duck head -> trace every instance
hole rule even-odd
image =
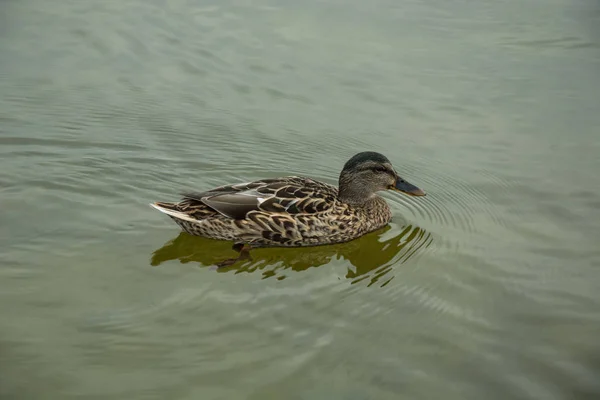
[[[355,155],[347,161],[342,170],[339,179],[339,193],[338,195],[341,200],[350,204],[363,204],[375,195],[376,192],[386,190],[392,190],[404,193],[411,196],[425,196],[426,194],[423,190],[408,182],[399,176],[388,159],[382,154],[375,152],[362,152]]]

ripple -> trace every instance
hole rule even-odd
[[[405,196],[393,196],[389,201],[405,206],[419,222],[429,226],[446,227],[459,230],[464,233],[479,233],[483,231],[483,220],[491,221],[496,225],[505,226],[501,211],[496,203],[491,200],[489,194],[477,188],[481,186],[470,181],[457,179],[445,172],[448,169],[441,165],[436,165],[436,169],[416,167],[407,169],[411,176],[408,180],[427,191],[427,196],[422,198],[409,198]],[[487,185],[497,190],[508,191],[510,186],[508,182],[494,175],[488,171],[481,173],[477,173]]]
[[[110,142],[95,142],[75,140],[55,139],[43,139],[31,137],[0,137],[0,145],[5,146],[17,146],[17,148],[23,147],[38,146],[47,150],[55,148],[62,149],[83,149],[96,148],[121,151],[126,150],[143,150],[143,147],[135,144],[119,142],[120,143]]]
[[[501,44],[508,47],[541,48],[560,48],[568,50],[573,49],[577,49],[596,48],[600,47],[597,43],[592,42],[579,37],[569,36],[564,37],[523,40],[517,39],[507,40]]]

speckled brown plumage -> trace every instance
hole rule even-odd
[[[260,180],[248,183],[223,186],[202,193],[185,193],[182,200],[176,203],[156,202],[151,205],[170,216],[185,232],[194,235],[246,244],[252,247],[278,246],[291,247],[320,245],[346,242],[383,227],[391,220],[391,211],[383,198],[374,193],[378,190],[385,190],[397,185],[397,181],[418,189],[399,178],[386,158],[376,153],[360,153],[347,162],[339,180],[347,194],[341,196],[337,187],[305,177],[293,176]]]
[[[377,196],[363,206],[355,207],[337,200],[337,187],[306,178],[293,176],[275,179],[257,181],[247,184],[224,186],[205,193],[186,193],[183,200],[178,203],[157,202],[156,206],[186,214],[198,222],[193,222],[171,215],[172,219],[187,233],[200,236],[249,244],[254,247],[271,246],[300,246],[326,244],[344,242],[385,226],[391,220],[391,213],[387,204],[381,197]],[[243,193],[252,190],[262,196],[251,207],[243,208],[244,215],[225,215],[208,206],[205,202],[211,203],[233,193]]]

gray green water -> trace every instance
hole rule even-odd
[[[426,1],[143,1],[7,0],[0,2],[0,395],[1,399],[590,399],[600,397],[600,3],[592,0]],[[210,266],[233,255],[230,244],[188,237],[164,216],[147,206],[153,200],[176,200],[180,191],[285,174],[303,174],[334,183],[346,158],[364,149],[385,153],[406,178],[429,192],[424,200],[385,194],[395,214],[390,228],[344,245],[300,250],[259,250],[251,261],[219,273]]]

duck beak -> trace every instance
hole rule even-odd
[[[393,190],[398,191],[413,196],[424,196],[427,194],[423,190],[417,187],[406,181],[400,177],[397,177],[395,185],[390,188]]]

